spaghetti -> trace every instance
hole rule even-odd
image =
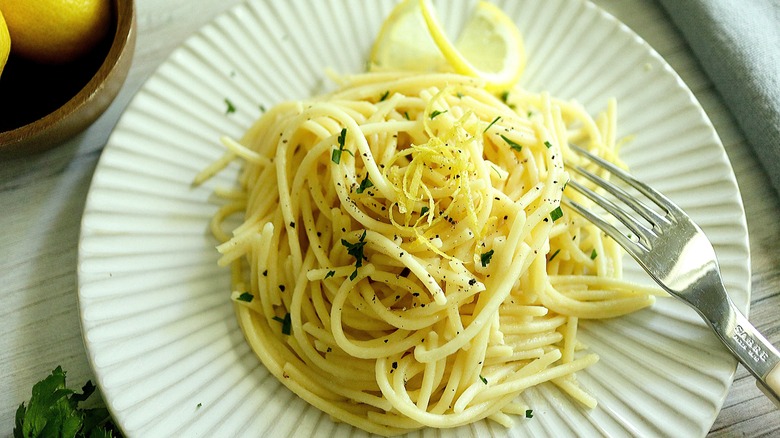
[[[568,177],[563,160],[578,162],[568,147],[572,141],[616,162],[615,102],[594,120],[580,105],[516,88],[501,96],[490,94],[476,78],[444,73],[406,74],[376,72],[344,77],[338,90],[306,101],[283,103],[265,113],[239,142],[225,138],[226,156],[199,176],[201,182],[235,158],[244,161],[237,191],[215,216],[212,227],[219,239],[220,264],[232,267],[232,288],[239,322],[251,347],[270,372],[299,396],[336,419],[377,434],[392,435],[423,427],[450,428],[487,418],[511,427],[511,415],[526,412],[517,395],[532,386],[550,381],[586,407],[597,403],[577,382],[575,373],[598,361],[576,339],[579,318],[610,318],[653,304],[655,290],[621,281],[621,251],[592,225],[559,205]],[[229,233],[223,230],[223,220],[235,213],[244,213],[243,223]]]

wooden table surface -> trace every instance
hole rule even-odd
[[[122,92],[105,114],[85,132],[55,149],[38,155],[0,162],[0,343],[0,436],[11,436],[15,411],[20,403],[29,399],[32,386],[59,364],[68,371],[68,384],[74,387],[93,377],[82,342],[78,310],[76,268],[80,221],[90,181],[100,154],[114,125],[132,96],[178,44],[204,24],[240,0],[136,0],[138,31],[137,46],[132,68]],[[595,0],[598,4],[636,31],[668,61],[693,91],[716,127],[732,163],[742,194],[749,228],[752,272],[752,291],[750,319],[775,345],[780,345],[780,199],[721,99],[697,63],[686,44],[660,7],[653,0]],[[727,399],[710,432],[710,436],[780,436],[780,411],[756,388],[753,378],[740,365]]]

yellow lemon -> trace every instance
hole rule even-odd
[[[6,23],[3,15],[1,10],[0,13],[0,77],[8,59],[10,52],[10,37]]]
[[[418,0],[404,0],[396,6],[384,22],[377,36],[369,57],[370,69],[375,70],[433,71],[440,71],[447,67],[447,63],[428,31]]]
[[[0,10],[3,11],[13,45],[12,49],[14,53],[31,60],[43,63],[61,63],[71,61],[88,52],[105,36],[110,26],[111,5],[109,0],[0,0]]]
[[[482,78],[486,83],[486,87],[495,90],[507,87],[515,83],[521,75],[525,67],[526,58],[522,36],[512,20],[496,6],[485,1],[479,2],[473,15],[454,44],[450,40],[439,23],[433,8],[428,0],[419,0],[420,6],[429,33],[447,61],[458,73]]]

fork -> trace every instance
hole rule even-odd
[[[621,245],[664,290],[694,308],[738,361],[755,376],[757,385],[780,409],[780,354],[736,307],[726,292],[719,269],[714,249],[704,233],[681,208],[659,192],[613,164],[573,144],[573,150],[640,193],[657,208],[640,200],[622,188],[578,165],[566,166],[610,194],[624,207],[571,178],[567,185],[595,203],[623,224],[627,230],[622,230],[589,209],[567,197],[562,202],[583,216]]]

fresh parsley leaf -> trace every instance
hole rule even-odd
[[[34,385],[32,389],[32,395],[28,404],[22,403],[16,412],[13,434],[14,438],[51,437],[74,437],[78,438],[95,437],[113,438],[122,436],[111,419],[107,409],[102,407],[87,409],[79,408],[78,404],[84,401],[95,392],[96,387],[89,380],[82,388],[82,393],[77,393],[66,387],[66,374],[59,365],[49,376]]]
[[[532,418],[533,416],[533,410],[531,409],[527,409],[525,412],[525,418]]]
[[[512,149],[519,152],[522,150],[522,146],[505,136],[506,135],[501,134],[500,136],[510,147]]]
[[[545,146],[549,149],[550,148],[552,147],[552,144],[548,141],[544,141]]]
[[[429,211],[429,207],[427,206],[423,206],[420,211],[420,216],[424,216]]]

